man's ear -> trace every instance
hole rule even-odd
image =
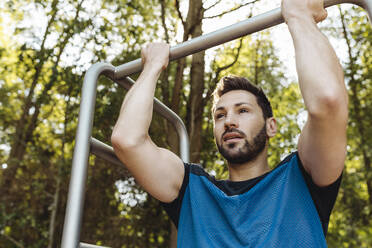
[[[276,119],[273,117],[271,117],[266,120],[266,132],[269,138],[274,137],[277,131],[277,126]]]

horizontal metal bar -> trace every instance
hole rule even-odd
[[[180,156],[184,163],[185,162],[189,162],[189,140],[186,127],[185,126],[181,118],[169,108],[164,104],[156,98],[154,98],[154,111],[158,113],[165,118],[174,125],[175,128],[179,137],[180,152]],[[114,80],[120,85],[129,90],[131,86],[135,83],[135,81],[129,77],[125,77],[125,78],[118,80],[119,79]]]
[[[108,248],[110,247],[103,246],[99,246],[86,243],[84,243],[80,242],[79,247],[82,248]]]
[[[112,163],[119,166],[125,166],[117,157],[112,147],[92,137],[90,142],[91,148],[90,152],[95,155]]]
[[[229,26],[207,34],[198,37],[177,45],[170,49],[170,60],[175,60],[224,43],[236,39],[240,37],[260,31],[284,22],[281,12],[281,7],[273,10]],[[114,75],[116,79],[125,78],[123,77],[142,71],[142,62],[140,58],[116,67]],[[365,9],[368,13],[371,21],[372,15],[372,0],[325,0],[324,6],[327,7],[342,3],[348,3],[355,4]]]

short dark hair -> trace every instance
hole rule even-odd
[[[247,78],[241,77],[230,75],[231,76],[226,76],[221,79],[217,85],[213,93],[213,105],[212,109],[214,113],[214,111],[217,103],[221,96],[230,91],[235,90],[245,90],[255,95],[258,104],[262,110],[265,121],[268,118],[273,117],[272,109],[270,102],[266,96],[261,88],[254,85]]]

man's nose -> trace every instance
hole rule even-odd
[[[236,117],[232,114],[226,116],[224,124],[226,130],[227,129],[231,129],[229,128],[233,127],[237,128],[238,126],[238,121]]]

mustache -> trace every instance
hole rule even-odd
[[[232,133],[233,132],[238,133],[243,137],[245,138],[246,136],[246,134],[240,130],[236,128],[232,127],[233,128],[229,128],[225,130],[225,131],[221,136],[221,140],[222,140],[224,135],[228,133]]]

